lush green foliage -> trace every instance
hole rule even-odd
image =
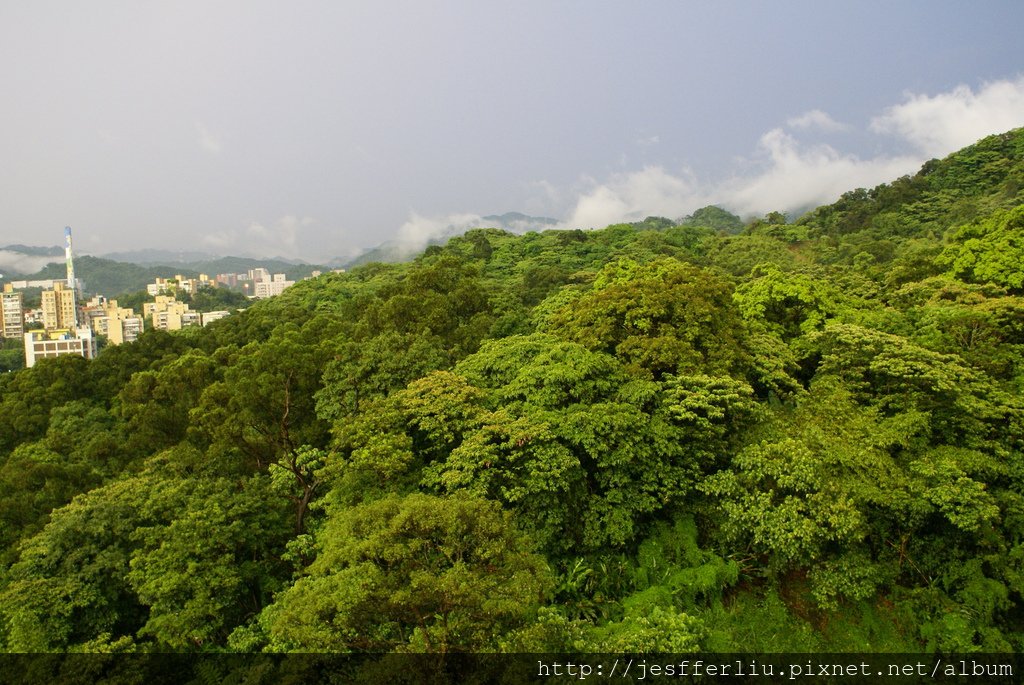
[[[706,208],[678,223],[656,217],[594,231],[549,231],[518,236],[495,229],[475,229],[404,264],[372,264],[305,282],[202,330],[145,333],[136,343],[106,349],[93,361],[66,356],[0,375],[0,646],[9,651],[623,651],[916,649],[1014,651],[1024,648],[1024,311],[1021,249],[1024,130],[991,138],[890,185],[852,192],[794,222],[775,212],[744,226],[719,208]]]
[[[23,340],[15,338],[8,339],[0,338],[0,373],[4,373],[18,370],[24,367],[24,345]]]

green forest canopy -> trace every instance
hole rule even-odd
[[[347,274],[325,274],[201,330],[145,333],[136,343],[105,349],[95,361],[63,356],[0,377],[0,538],[0,646],[7,651],[630,651],[1019,651],[1024,644],[1024,280],[1021,233],[1024,204],[1024,131],[1017,129],[925,165],[919,173],[870,190],[855,190],[791,223],[778,212],[742,227],[709,210],[678,223],[658,218],[596,230],[512,234],[490,228],[471,231],[404,264],[367,264]]]

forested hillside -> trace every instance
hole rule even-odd
[[[606,652],[924,650],[1019,651],[1024,642],[1024,129],[991,138],[882,187],[851,192],[790,224],[777,212],[743,227],[721,210],[700,211],[680,222],[659,218],[592,231],[471,231],[404,264],[371,264],[310,280],[204,329],[145,333],[137,343],[108,348],[94,361],[64,356],[0,378],[0,618],[0,644],[6,651],[423,651]]]
[[[180,275],[186,278],[197,278],[202,272],[212,277],[219,273],[239,273],[257,267],[263,267],[275,272],[284,272],[289,279],[299,279],[307,277],[318,267],[306,264],[293,264],[274,259],[226,257],[193,263],[180,263],[172,265],[139,264],[86,255],[76,257],[74,262],[77,277],[84,281],[86,294],[102,294],[108,297],[115,298],[121,295],[145,290],[147,284],[154,282],[156,278],[173,278]],[[61,279],[66,277],[66,265],[62,257],[33,274],[23,277],[27,280]]]

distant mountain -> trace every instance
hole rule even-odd
[[[156,249],[145,249],[141,250],[110,253],[99,256],[106,259],[143,265],[165,265],[172,266],[179,265],[183,268],[191,268],[201,271],[220,268],[220,272],[229,272],[233,270],[243,270],[257,266],[263,266],[269,269],[280,271],[288,267],[308,265],[306,261],[281,257],[244,257],[222,256],[210,253],[197,251],[179,251]],[[237,265],[249,265],[243,268]]]
[[[710,205],[697,210],[692,214],[680,219],[678,223],[685,226],[700,226],[733,233],[737,233],[743,229],[745,224],[741,218],[715,205]]]
[[[553,228],[559,224],[558,220],[552,218],[531,216],[518,212],[507,212],[501,215],[490,215],[482,217],[484,221],[489,222],[485,227],[495,227],[515,233],[525,233],[529,231],[541,231]]]
[[[84,282],[86,294],[101,294],[112,297],[131,292],[142,290],[157,277],[168,278],[179,274],[186,277],[196,277],[198,272],[176,266],[145,266],[85,255],[75,257],[75,275]],[[60,279],[66,277],[66,267],[63,261],[56,263],[51,263],[34,273],[24,277],[28,280]]]
[[[210,261],[218,259],[217,255],[210,253],[195,251],[180,251],[156,249],[144,249],[140,250],[116,252],[98,255],[102,258],[120,262],[126,262],[143,265],[171,265],[180,264],[184,265],[195,262]]]
[[[293,280],[307,277],[315,270],[325,271],[332,267],[309,264],[300,260],[295,260],[282,257],[262,258],[226,256],[219,256],[208,253],[195,251],[175,251],[152,249],[145,249],[136,251],[112,253],[103,256],[106,259],[156,267],[170,267],[185,276],[185,271],[206,274],[212,276],[223,273],[244,273],[251,269],[262,267],[274,273],[285,273],[288,278]]]
[[[336,260],[346,269],[373,262],[394,263],[408,261],[423,251],[424,245],[409,245],[396,241],[388,241],[375,247],[371,248],[348,260]],[[531,231],[542,231],[554,228],[561,222],[553,218],[532,216],[517,212],[507,212],[500,215],[489,215],[481,217],[481,224],[473,228],[497,228],[514,233],[521,234]],[[451,238],[464,233],[466,229],[449,226],[447,230],[434,235],[426,245],[443,245]]]
[[[63,256],[64,252],[63,248],[56,246],[47,247],[31,246],[27,246],[19,244],[13,244],[0,248],[3,251],[16,252],[24,255],[35,256]]]
[[[267,268],[271,273],[285,273],[290,280],[297,280],[309,276],[315,270],[328,270],[328,267],[305,264],[295,264],[279,259],[266,259],[231,257],[216,258],[210,261],[184,262],[169,264],[139,264],[86,255],[75,256],[75,275],[84,282],[86,294],[101,294],[111,297],[143,290],[158,277],[169,278],[179,275],[188,278],[195,278],[202,272],[212,277],[220,273],[243,273],[257,267]],[[47,264],[33,273],[18,272],[19,279],[32,280],[60,279],[66,276],[66,267],[62,259]],[[4,253],[0,250],[0,272],[8,276],[15,275],[11,269],[4,271]],[[27,260],[39,260],[45,258],[23,256]]]
[[[258,267],[263,267],[274,273],[285,273],[288,278],[293,280],[308,276],[315,270],[325,271],[331,268],[327,266],[310,264],[299,261],[288,260],[280,257],[264,259],[260,258],[238,257],[227,256],[207,260],[182,263],[182,268],[187,268],[212,276],[222,273],[244,273],[249,270]]]

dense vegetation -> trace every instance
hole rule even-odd
[[[660,218],[598,230],[512,234],[492,229],[471,231],[402,265],[373,264],[307,281],[203,330],[145,333],[137,343],[107,349],[93,362],[66,356],[0,378],[0,550],[0,643],[8,651],[216,651],[505,650],[509,651],[876,650],[1016,651],[1024,647],[1024,242],[1024,130],[990,138],[889,185],[852,192],[790,224],[777,212],[742,228],[722,211],[701,211],[679,223]]]
[[[154,282],[156,278],[173,278],[177,273],[187,278],[198,278],[198,272],[166,266],[147,266],[110,260],[103,258],[84,255],[75,257],[74,261],[76,277],[83,281],[86,293],[103,294],[109,297],[116,297],[120,294],[145,289],[146,284]],[[25,277],[29,280],[62,279],[66,277],[66,265],[62,259],[49,264],[36,273]]]

